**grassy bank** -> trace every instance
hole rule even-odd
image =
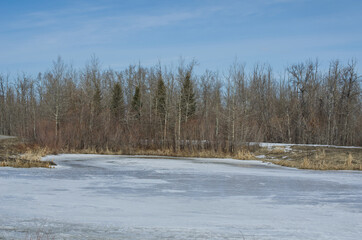
[[[271,154],[267,154],[268,158],[269,159],[265,160],[279,165],[303,169],[326,170],[362,170],[362,148],[345,148],[331,147],[309,146],[297,146],[292,146],[288,152]]]
[[[132,155],[149,155],[162,156],[185,157],[218,158],[230,158],[242,160],[260,160],[266,162],[270,162],[278,165],[302,169],[323,170],[362,170],[362,148],[351,148],[304,145],[304,146],[297,145],[289,146],[280,146],[262,147],[257,144],[246,146],[232,154],[220,151],[204,150],[183,150],[176,152],[171,149],[130,149],[117,151],[89,149],[63,151],[63,153],[103,154]]]
[[[61,153],[92,154],[123,155],[149,155],[162,156],[185,157],[218,158],[230,158],[242,160],[260,160],[266,162],[270,162],[278,165],[302,169],[325,170],[362,170],[362,148],[350,148],[322,146],[304,145],[289,145],[285,146],[281,145],[260,146],[260,144],[246,145],[234,153],[227,153],[222,151],[204,150],[181,150],[176,152],[171,149],[145,149],[131,148],[124,150],[114,151],[107,149],[67,149],[55,150],[29,143],[24,142],[14,138],[0,139],[0,167],[18,167],[22,168],[39,167],[51,168],[56,164],[51,161],[41,161],[42,157],[47,155]]]
[[[45,148],[34,144],[23,142],[16,138],[8,138],[0,140],[0,167],[28,168],[35,167],[51,168],[57,164],[51,161],[41,161],[41,157],[54,153],[47,148]]]

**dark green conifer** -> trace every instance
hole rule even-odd
[[[112,90],[111,109],[111,113],[113,117],[113,118],[118,120],[123,117],[124,113],[124,107],[123,92],[120,84],[118,83],[116,83],[113,88]]]
[[[191,80],[191,76],[190,72],[188,72],[184,80],[181,92],[181,114],[183,121],[187,122],[195,113],[196,109],[196,105],[195,96],[193,89],[193,85]]]
[[[98,83],[97,85],[96,83],[95,87],[95,91],[93,97],[94,112],[95,116],[97,116],[101,113],[102,109],[101,101],[102,99],[101,91]]]
[[[132,100],[131,106],[136,118],[138,119],[140,118],[140,114],[141,106],[142,106],[140,92],[140,88],[137,86],[135,90],[135,93]]]
[[[166,111],[166,90],[162,77],[160,77],[158,81],[158,84],[154,101],[154,105],[157,113],[162,119],[165,117]]]

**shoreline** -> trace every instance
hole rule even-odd
[[[354,147],[321,145],[269,143],[252,143],[238,151],[231,154],[220,151],[206,150],[181,150],[176,152],[171,149],[140,149],[134,148],[125,150],[113,151],[108,149],[102,150],[97,150],[93,148],[87,149],[64,149],[56,150],[30,143],[26,143],[14,137],[0,135],[0,167],[30,168],[37,167],[51,168],[57,165],[52,161],[44,161],[42,158],[49,155],[66,154],[91,154],[140,156],[181,157],[204,158],[226,158],[238,160],[257,160],[263,162],[300,169],[321,170],[362,170],[362,147]]]

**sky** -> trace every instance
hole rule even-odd
[[[331,60],[338,59],[345,63],[351,59],[356,59],[359,72],[362,68],[362,1],[358,0],[256,0],[252,1],[232,0],[180,0],[176,1],[166,0],[134,0],[130,1],[100,0],[64,0],[60,1],[38,0],[0,0],[0,73],[16,74],[22,72],[34,75],[50,68],[53,60],[60,56],[67,62],[78,68],[83,68],[93,54],[99,59],[103,68],[111,67],[116,70],[122,70],[130,64],[155,65],[159,62],[164,65],[177,65],[181,57],[187,62],[194,59],[198,62],[197,71],[201,72],[207,69],[222,71],[227,70],[235,60],[248,66],[252,66],[257,63],[268,63],[277,71],[282,71],[287,65],[317,59],[321,65],[327,67]]]

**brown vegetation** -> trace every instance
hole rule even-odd
[[[234,158],[242,160],[251,160],[255,159],[255,155],[250,152],[250,151],[242,149],[243,150],[239,150],[234,157]]]
[[[55,163],[51,161],[42,161],[40,157],[53,153],[47,148],[42,147],[38,146],[38,145],[20,142],[18,139],[8,139],[6,140],[0,140],[0,167],[8,167],[23,168],[40,167],[49,168],[54,167]]]
[[[362,170],[362,148],[349,148],[351,149],[329,147],[297,146],[293,146],[292,151],[282,154],[283,156],[271,153],[265,155],[268,157],[265,160],[279,165],[303,169],[326,170]]]

